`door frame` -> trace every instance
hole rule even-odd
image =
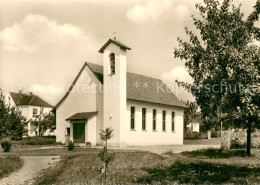
[[[73,142],[74,143],[85,143],[86,139],[86,122],[76,122],[78,123],[74,123],[72,124],[73,130],[74,131],[70,134],[72,134]],[[84,129],[82,129],[83,131],[83,135],[80,137],[83,137],[82,140],[82,141],[77,142],[79,141],[77,140],[80,140],[81,138],[77,139],[79,138],[75,138],[75,135],[76,131],[74,130],[76,130],[74,125],[77,125],[75,124],[79,125],[83,125],[84,123]],[[83,139],[83,138],[84,138],[84,142]]]

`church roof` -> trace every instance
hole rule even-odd
[[[141,75],[128,72],[127,73],[127,99],[130,100],[134,100],[138,101],[158,104],[174,106],[179,107],[186,107],[172,92],[161,80]],[[79,73],[76,77],[66,94],[64,96],[58,103],[54,108],[55,109],[65,100],[75,85],[79,77],[87,65],[103,85],[103,66],[95,64],[89,62],[85,62]]]
[[[119,46],[121,49],[125,49],[126,51],[126,49],[131,50],[131,48],[123,44],[117,40],[113,39],[115,40],[111,39],[109,39],[101,48],[99,51],[101,53],[103,53],[104,49],[111,43],[113,43]]]
[[[186,107],[170,90],[161,80],[141,75],[128,72],[127,73],[127,99],[153,103],[182,107]],[[102,84],[103,82],[103,66],[87,62],[87,64],[92,71],[100,81]]]
[[[70,122],[73,121],[87,120],[92,117],[98,113],[97,111],[93,112],[82,112],[76,113],[65,120]]]
[[[16,105],[16,106],[23,105],[30,105],[46,107],[54,107],[36,95],[31,94],[27,94],[20,92],[16,93],[14,92],[10,92],[10,94],[13,100]]]

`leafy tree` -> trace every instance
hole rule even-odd
[[[37,115],[33,121],[31,121],[35,124],[35,128],[34,130],[36,133],[36,135],[43,136],[45,132],[49,130],[49,132],[51,132],[55,131],[56,127],[56,119],[55,115],[51,112],[49,112],[49,113]]]
[[[195,119],[200,119],[200,113],[198,111],[198,104],[197,106],[196,102],[192,102],[186,101],[188,102],[182,102],[187,106],[184,110],[184,128],[187,129],[187,125],[188,125]]]
[[[199,33],[199,37],[186,27],[185,30],[189,38],[190,42],[186,42],[179,38],[179,47],[174,52],[175,56],[185,61],[185,65],[190,75],[193,79],[192,83],[177,82],[179,86],[183,87],[194,95],[196,102],[200,108],[205,125],[210,128],[219,123],[219,120],[224,120],[230,124],[247,129],[247,154],[250,155],[251,137],[251,133],[253,129],[259,127],[259,119],[260,115],[259,110],[260,100],[259,96],[260,92],[260,66],[259,61],[260,52],[259,48],[260,30],[253,24],[259,19],[260,7],[260,2],[257,1],[253,11],[245,20],[244,15],[240,10],[241,5],[237,7],[231,4],[232,0],[224,0],[222,4],[215,0],[204,0],[204,4],[195,4],[200,13],[200,18],[192,17],[195,26]],[[217,118],[219,114],[221,117]]]
[[[107,144],[108,144],[108,140],[112,138],[113,134],[112,136],[113,129],[109,128],[104,129],[106,130],[101,130],[100,134],[99,132],[100,138],[103,142],[104,140],[104,145],[103,149],[99,154],[100,160],[104,163],[104,167],[102,173],[103,171],[104,177],[102,181],[102,184],[106,184],[107,173],[108,165],[113,159],[114,157],[114,155],[108,153]]]
[[[21,140],[23,135],[28,131],[25,128],[28,122],[26,122],[26,118],[22,116],[21,111],[20,111],[15,107],[13,107],[9,104],[5,102],[5,97],[2,90],[0,88],[0,139],[6,138],[10,138],[13,140]]]

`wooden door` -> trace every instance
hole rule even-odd
[[[73,142],[76,143],[85,143],[85,123],[74,123],[73,126]]]

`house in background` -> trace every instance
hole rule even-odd
[[[191,130],[189,131],[196,132],[200,132],[200,122],[198,120],[194,119],[190,122],[192,123],[190,123],[186,126]]]
[[[103,54],[103,66],[87,62],[82,67],[67,92],[54,108],[56,112],[56,141],[65,143],[70,140],[79,145],[83,145],[87,142],[91,142],[94,145],[102,145],[99,135],[100,129],[104,129],[110,127],[114,130],[112,139],[109,141],[109,145],[117,146],[136,145],[160,145],[183,144],[183,131],[184,127],[183,118],[185,105],[180,102],[161,80],[137,74],[127,72],[127,52],[130,48],[116,40],[109,39],[102,47],[99,52]]]
[[[48,103],[38,96],[33,94],[32,92],[26,93],[25,93],[21,91],[17,92],[11,92],[5,95],[6,101],[10,103],[13,106],[15,106],[20,110],[22,114],[29,122],[27,127],[28,131],[28,136],[34,136],[36,135],[35,130],[35,126],[33,122],[33,121],[37,115],[48,113],[52,110],[53,106]]]

